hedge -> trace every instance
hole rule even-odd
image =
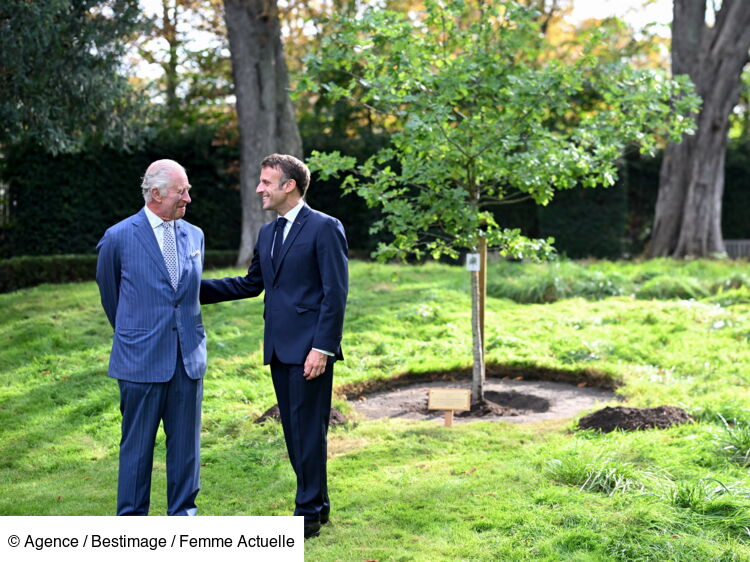
[[[93,148],[75,155],[49,155],[30,145],[8,146],[3,165],[3,180],[9,185],[10,221],[4,228],[2,257],[41,255],[94,254],[96,245],[107,228],[138,211],[144,204],[140,184],[142,175],[150,162],[160,158],[173,158],[186,167],[192,187],[190,195],[193,200],[187,211],[186,220],[204,230],[208,247],[218,250],[233,250],[239,248],[241,217],[240,194],[233,156],[227,147],[212,145],[213,133],[208,128],[191,130],[182,134],[161,134],[137,152],[118,152],[104,148]]]
[[[233,250],[239,247],[241,220],[237,146],[215,143],[210,128],[164,132],[140,151],[125,153],[93,148],[77,155],[51,156],[28,146],[8,147],[0,163],[1,180],[9,185],[9,222],[0,225],[0,258],[26,255],[91,254],[105,229],[143,207],[138,177],[155,158],[171,157],[186,165],[193,186],[187,220],[205,230],[207,247],[216,250]],[[579,187],[559,193],[545,208],[528,201],[495,209],[497,222],[507,228],[518,228],[531,238],[554,236],[558,252],[571,258],[619,258],[639,255],[650,237],[657,194],[661,156],[646,157],[631,149],[621,160],[618,184],[608,189],[586,189]],[[371,226],[382,218],[379,209],[370,209],[357,194],[342,195],[338,179],[320,180],[315,177],[307,198],[310,205],[342,220],[351,251],[367,256],[380,242],[391,237],[386,233],[371,234]],[[722,224],[725,238],[750,238],[750,222],[746,217],[750,201],[750,144],[734,141],[728,145]],[[350,140],[332,135],[313,136],[309,129],[304,141],[308,149],[337,150],[363,158],[385,141],[376,136],[352,148]]]
[[[0,260],[0,293],[5,293],[45,283],[62,283],[86,281],[95,279],[97,255],[93,254],[75,254],[71,255],[29,256],[17,257]],[[231,266],[235,264],[237,257],[237,252],[233,250],[225,251],[210,251],[206,251],[204,269],[208,269]]]

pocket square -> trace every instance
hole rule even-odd
[[[190,255],[190,257],[195,257],[200,256],[200,250],[194,250]]]

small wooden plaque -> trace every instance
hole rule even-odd
[[[470,409],[470,391],[465,389],[430,389],[428,397],[428,410],[435,410],[466,411]]]

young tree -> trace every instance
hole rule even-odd
[[[681,144],[672,143],[667,146],[662,163],[653,232],[648,251],[650,257],[667,256],[679,257],[704,256],[725,252],[721,229],[721,208],[724,185],[724,167],[730,114],[738,102],[743,68],[748,60],[750,44],[750,2],[739,0],[722,0],[720,9],[714,13],[714,24],[710,28],[706,22],[706,0],[674,0],[672,31],[672,71],[675,76],[686,75],[692,80],[703,102],[697,117],[697,131],[695,135],[684,139]]]
[[[138,106],[126,102],[132,95],[125,77],[118,73],[127,40],[138,25],[139,13],[138,0],[50,0],[43,2],[30,2],[26,0],[4,0],[0,5],[0,146],[23,139],[37,144],[53,153],[75,151],[81,148],[87,139],[115,145],[130,144],[139,136],[131,110]]]
[[[282,45],[276,0],[224,0],[225,16],[229,39],[240,132],[242,223],[241,244],[237,264],[246,264],[250,261],[255,241],[260,227],[271,218],[269,213],[263,211],[261,202],[255,191],[260,173],[260,163],[263,157],[274,152],[280,152],[302,157],[302,145],[288,91],[288,77]]]
[[[491,207],[529,198],[544,206],[557,191],[581,184],[591,187],[613,185],[616,174],[615,161],[628,143],[639,142],[644,151],[653,149],[657,131],[677,138],[690,127],[684,116],[697,103],[684,83],[673,82],[653,71],[635,69],[618,61],[601,62],[595,54],[599,38],[595,33],[568,65],[541,56],[545,43],[537,13],[513,2],[486,3],[479,0],[428,0],[423,14],[402,15],[376,9],[367,10],[359,18],[339,18],[333,35],[323,40],[322,52],[309,58],[308,87],[339,99],[353,98],[401,124],[391,138],[391,145],[358,166],[353,159],[336,154],[317,154],[309,163],[324,177],[346,171],[343,189],[359,193],[371,206],[382,206],[383,218],[374,228],[390,231],[394,240],[380,246],[375,254],[382,258],[413,255],[458,256],[461,250],[483,254],[487,246],[498,247],[503,255],[522,257],[548,255],[551,241],[532,241],[496,223]],[[472,400],[475,405],[483,400],[484,366],[481,281],[487,269],[472,273],[472,322],[474,361]],[[345,73],[347,79],[317,84],[315,78],[336,71]]]

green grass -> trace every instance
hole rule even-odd
[[[638,263],[493,264],[488,278],[487,345],[489,362],[528,375],[547,370],[608,382],[630,406],[676,405],[686,408],[698,422],[669,429],[604,434],[574,431],[575,419],[523,425],[479,422],[446,428],[435,422],[358,420],[330,432],[329,475],[333,508],[331,525],[305,546],[307,560],[687,560],[750,560],[750,305],[747,262],[661,261]],[[0,515],[110,515],[115,506],[119,417],[117,384],[105,375],[111,337],[94,282],[31,288],[0,296]],[[275,402],[267,368],[261,364],[262,301],[258,299],[203,307],[210,340],[203,413],[201,515],[287,515],[293,508],[294,485],[279,424],[256,425],[252,421]],[[344,344],[345,361],[337,365],[335,386],[366,384],[408,373],[465,368],[471,364],[469,277],[463,269],[441,265],[401,266],[353,262]],[[151,513],[165,513],[164,435],[160,433],[155,460]],[[339,396],[334,403],[349,414],[352,410]],[[209,275],[237,274],[234,269]]]
[[[571,297],[580,297],[588,299],[600,299],[616,296],[630,295],[640,299],[700,299],[711,296],[710,301],[723,304],[750,303],[750,271],[732,262],[697,260],[680,262],[661,259],[642,262],[607,262],[589,263],[562,261],[533,265],[508,262],[501,262],[495,266],[488,280],[488,293],[498,298],[506,298],[521,303],[548,303]]]

